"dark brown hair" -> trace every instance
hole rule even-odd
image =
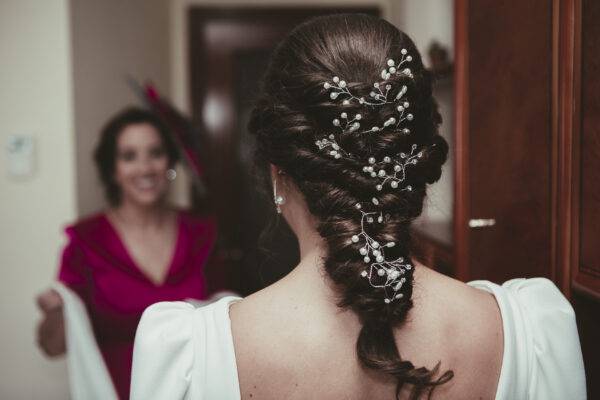
[[[412,269],[407,275],[401,298],[386,305],[384,291],[373,287],[361,275],[365,265],[358,251],[361,244],[349,243],[348,239],[360,231],[361,214],[356,212],[355,204],[377,196],[386,219],[369,234],[380,242],[395,241],[397,245],[386,250],[386,255],[393,259],[411,257],[410,223],[421,214],[427,185],[438,180],[448,152],[447,142],[437,133],[441,118],[432,94],[431,75],[424,67],[418,51],[409,37],[384,20],[361,14],[343,14],[315,18],[297,27],[276,49],[264,78],[262,93],[252,114],[248,129],[257,139],[256,157],[260,169],[266,173],[269,164],[275,165],[291,178],[303,195],[310,211],[318,220],[318,231],[327,244],[327,256],[324,262],[325,270],[338,289],[340,307],[349,308],[357,314],[362,324],[356,346],[358,360],[364,367],[392,376],[397,382],[396,398],[405,384],[410,384],[412,400],[452,379],[453,371],[440,372],[440,362],[434,368],[416,367],[400,355],[394,339],[393,328],[401,326],[413,304],[411,299],[413,284]],[[332,120],[344,112],[362,115],[361,125],[368,127],[379,125],[395,113],[394,104],[369,108],[353,103],[342,105],[341,101],[332,101],[323,84],[336,76],[343,78],[354,92],[367,97],[389,58],[400,61],[403,48],[413,57],[410,66],[414,78],[393,74],[385,83],[406,85],[414,120],[408,123],[410,134],[391,129],[372,134],[349,134],[342,143],[345,150],[361,159],[409,153],[414,143],[424,153],[419,163],[408,169],[405,184],[412,187],[412,191],[399,191],[387,187],[377,192],[374,180],[365,175],[359,163],[347,158],[335,159],[317,150],[315,141],[333,129]]]
[[[94,153],[94,158],[100,179],[104,186],[106,198],[112,206],[118,205],[121,199],[121,191],[114,179],[115,168],[117,155],[117,143],[118,137],[123,130],[130,125],[144,123],[149,124],[155,128],[159,134],[171,167],[179,160],[179,152],[177,146],[165,124],[154,114],[149,111],[134,107],[130,107],[121,111],[112,117],[105,125],[101,131],[99,142]]]

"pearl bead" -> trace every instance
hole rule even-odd
[[[343,112],[342,114],[341,112],[341,118],[346,119],[347,119],[347,113]]]
[[[374,241],[371,246],[376,249],[379,248],[379,243],[376,241]]]
[[[359,237],[357,235],[353,235],[351,239],[353,243],[354,242],[355,243],[359,241]]]
[[[340,81],[339,77],[335,76],[333,78],[333,82],[338,83]]]
[[[407,50],[403,48],[401,51],[401,53],[402,55],[406,55],[407,54]]]
[[[398,112],[402,112],[404,111],[404,107],[402,106],[398,106],[397,109]]]
[[[355,117],[356,120],[361,120],[362,116],[361,114],[356,114]]]
[[[411,60],[412,62],[412,55],[411,57],[410,55],[406,57],[406,60],[410,62]]]
[[[370,157],[368,160],[368,161],[370,164],[374,164],[376,161],[374,157]]]
[[[334,126],[339,126],[340,124],[340,123],[339,119],[335,119],[332,121]]]
[[[375,82],[377,83],[375,83],[372,85],[376,88],[379,88],[379,83]]]
[[[372,203],[375,205],[379,205],[379,200],[376,198],[372,198]]]
[[[361,274],[362,277],[367,277],[368,274],[367,271],[362,271]]]
[[[368,217],[367,220],[368,223],[373,223],[373,221],[374,221],[372,217]]]
[[[392,188],[397,188],[398,186],[398,182],[396,181],[392,181],[390,184]]]
[[[387,61],[387,65],[390,66],[390,67],[395,65],[395,63],[393,59],[388,59]]]
[[[374,256],[377,257],[381,255],[381,252],[378,250],[374,250],[373,253]]]
[[[345,105],[349,105],[350,103],[350,101],[346,99],[344,100],[343,100],[342,104]]]
[[[391,303],[390,302],[390,299],[387,299],[387,298],[383,301],[387,304]]]
[[[379,261],[380,263],[384,261],[384,260],[383,256],[380,255],[379,257],[378,255],[376,259],[378,263]]]
[[[326,82],[323,84],[323,86],[325,89],[329,89],[331,87],[330,83]]]
[[[386,90],[389,90],[393,87],[389,84],[388,84],[385,86]],[[391,69],[390,72],[392,72]],[[395,71],[395,68],[394,69]]]
[[[346,86],[346,82],[342,80],[343,81],[340,81],[339,85],[341,88],[345,88]]]
[[[395,67],[391,67],[389,70],[390,73],[396,73],[396,71],[397,71]]]
[[[367,256],[365,256],[363,260],[364,260],[365,263],[369,263],[370,262],[370,258]]]
[[[380,169],[378,174],[380,177],[384,177],[386,175],[385,170],[382,169],[381,171]]]
[[[395,242],[389,242],[385,245],[390,248],[395,246]]]
[[[394,168],[395,171],[398,172],[402,169],[400,165],[395,165]]]
[[[355,206],[357,209],[361,209],[361,204],[360,203],[356,203]]]
[[[375,177],[378,175],[374,172],[371,172],[371,177]]]
[[[379,269],[377,272],[378,275],[381,276],[385,275],[385,270],[383,269]]]
[[[362,256],[363,254],[363,256],[367,254],[367,249],[365,248],[361,248],[359,251]]]
[[[394,297],[397,299],[401,299],[403,296],[403,294],[399,293],[401,294],[398,294]]]
[[[408,114],[407,117],[408,120],[411,121],[412,121],[414,117],[413,118],[413,114]]]
[[[376,190],[381,191],[382,189],[382,185],[378,184],[377,186],[376,184]]]
[[[388,163],[391,162],[391,158],[389,156],[385,156],[387,157],[384,157],[384,162]]]
[[[409,108],[410,104],[409,102],[404,102],[403,104],[404,108]]]
[[[333,101],[334,100],[338,97],[339,94],[337,92],[334,92],[330,93],[330,97]]]

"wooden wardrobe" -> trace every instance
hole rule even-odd
[[[455,95],[456,109],[455,132],[455,200],[452,274],[462,280],[487,279],[498,282],[517,277],[544,276],[552,280],[571,301],[576,311],[587,376],[589,399],[600,398],[600,207],[600,29],[600,2],[595,0],[538,0],[499,2],[495,0],[455,0]]]

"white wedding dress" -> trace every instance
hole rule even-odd
[[[131,387],[131,400],[171,399],[176,400],[240,400],[240,394],[235,355],[229,316],[229,305],[240,298],[231,296],[199,308],[184,302],[162,302],[149,307],[144,313],[136,334]],[[582,400],[586,399],[585,374],[573,308],[552,282],[543,278],[510,280],[501,286],[487,281],[476,281],[468,283],[473,287],[490,292],[495,296],[502,315],[504,338],[503,361],[495,400]]]

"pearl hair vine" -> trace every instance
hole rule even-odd
[[[361,232],[352,236],[350,240],[351,243],[358,243],[361,239],[364,240],[364,245],[359,249],[359,253],[363,258],[363,260],[369,267],[361,272],[361,276],[368,279],[369,284],[375,288],[380,288],[384,290],[385,294],[384,302],[387,304],[395,300],[403,297],[401,290],[407,279],[405,275],[413,269],[412,265],[402,257],[390,261],[386,260],[385,253],[385,248],[392,248],[397,244],[393,241],[391,241],[381,244],[369,235],[365,227],[366,224],[372,224],[376,221],[380,224],[384,223],[383,213],[375,211],[369,212],[362,211],[362,203],[356,203],[356,207],[361,213]],[[379,205],[379,200],[373,197],[372,204],[376,206]]]
[[[411,134],[410,128],[400,126],[407,121],[414,121],[414,115],[408,112],[411,103],[407,100],[408,86],[402,85],[393,97],[395,91],[393,85],[387,82],[394,74],[413,79],[412,71],[404,65],[413,61],[406,49],[401,49],[401,61],[397,63],[392,59],[388,59],[386,68],[382,70],[380,76],[383,82],[375,82],[368,98],[356,95],[345,81],[337,76],[333,77],[331,82],[325,82],[322,87],[329,91],[329,97],[331,101],[342,100],[342,107],[354,103],[366,108],[373,108],[393,104],[397,114],[366,130],[361,130],[362,113],[357,113],[350,117],[347,112],[341,112],[339,118],[333,119],[332,124],[338,131],[327,134],[314,142],[320,151],[337,160],[341,159],[350,160],[362,165],[361,171],[369,178],[375,180],[375,189],[379,192],[383,191],[387,184],[394,190],[411,192],[413,189],[411,185],[405,185],[407,167],[417,164],[423,156],[423,150],[419,150],[416,144],[412,145],[409,153],[403,152],[378,159],[372,155],[365,160],[345,150],[340,144],[342,139],[349,134],[360,135],[377,133],[389,129],[404,135]],[[384,302],[388,304],[403,297],[402,289],[407,280],[407,274],[415,268],[403,256],[392,260],[386,259],[385,249],[394,247],[396,243],[392,241],[381,244],[368,233],[367,226],[375,223],[384,224],[385,220],[382,211],[376,210],[380,204],[379,198],[373,197],[368,205],[373,211],[363,211],[363,203],[356,203],[355,207],[361,214],[360,232],[354,235],[348,240],[348,244],[355,245],[361,241],[365,243],[357,250],[367,267],[361,272],[361,276],[367,279],[371,287],[384,290],[385,295]]]

